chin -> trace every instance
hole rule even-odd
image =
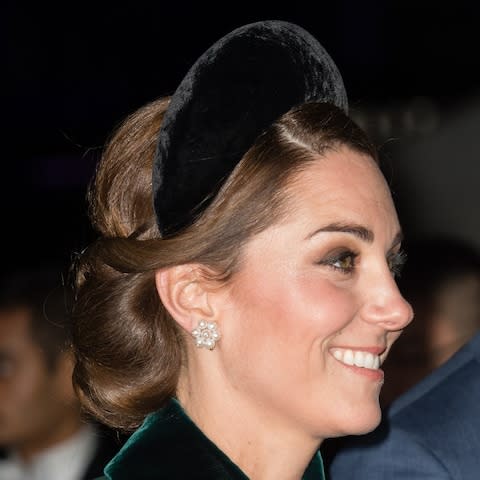
[[[358,406],[353,410],[350,410],[349,414],[344,416],[342,420],[342,427],[336,436],[361,435],[366,434],[374,430],[379,424],[381,420],[381,410],[377,402],[377,405],[372,405],[362,408]]]
[[[381,418],[381,411],[379,405],[374,409],[372,408],[368,414],[363,413],[362,417],[357,420],[358,421],[351,425],[356,429],[350,433],[356,435],[361,435],[366,434],[372,431],[380,424]]]

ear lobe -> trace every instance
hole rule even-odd
[[[199,320],[203,319],[208,320],[213,318],[214,314],[209,301],[209,289],[207,288],[206,281],[201,274],[197,265],[186,264],[168,268],[157,271],[155,275],[155,279],[157,291],[163,304],[173,318],[186,330],[190,333],[195,327]]]

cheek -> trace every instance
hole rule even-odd
[[[35,418],[38,414],[39,404],[43,403],[38,394],[39,392],[35,385],[23,378],[16,377],[7,382],[3,382],[0,386],[0,441],[5,434],[4,441],[10,441],[16,438],[17,435],[21,435],[33,428],[36,422]]]
[[[20,369],[9,381],[4,383],[1,388],[2,394],[1,404],[4,411],[8,411],[13,416],[19,415],[28,417],[33,411],[37,409],[39,404],[42,403],[45,396],[45,390],[46,380],[43,372],[33,369]]]
[[[297,276],[278,273],[272,276],[258,275],[252,282],[241,282],[242,288],[235,292],[234,309],[236,320],[231,327],[236,331],[232,334],[241,349],[252,343],[259,344],[259,348],[272,348],[274,343],[278,350],[285,348],[290,352],[295,351],[295,345],[301,354],[307,354],[301,351],[300,346],[317,344],[340,332],[352,319],[356,309],[355,298],[352,292],[314,274]]]
[[[347,286],[341,286],[322,276],[315,274],[301,276],[297,281],[297,289],[298,295],[292,299],[292,308],[301,311],[304,316],[305,320],[310,319],[311,323],[310,327],[314,329],[319,337],[327,338],[339,332],[351,322],[357,310],[357,300],[353,290]]]

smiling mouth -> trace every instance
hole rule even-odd
[[[370,352],[360,351],[356,351],[349,349],[333,349],[332,354],[338,361],[346,365],[350,366],[354,366],[367,369],[373,370],[377,370],[380,368],[381,362],[380,356],[374,354]]]

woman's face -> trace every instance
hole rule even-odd
[[[343,147],[324,155],[300,172],[291,184],[292,197],[287,206],[289,214],[286,219],[255,236],[245,247],[240,266],[229,288],[221,320],[222,339],[217,346],[231,386],[250,407],[262,411],[279,428],[297,428],[315,438],[322,438],[371,431],[380,421],[379,392],[384,380],[380,366],[392,344],[412,318],[412,311],[397,289],[393,273],[401,261],[399,223],[388,187],[378,168],[370,158]]]

